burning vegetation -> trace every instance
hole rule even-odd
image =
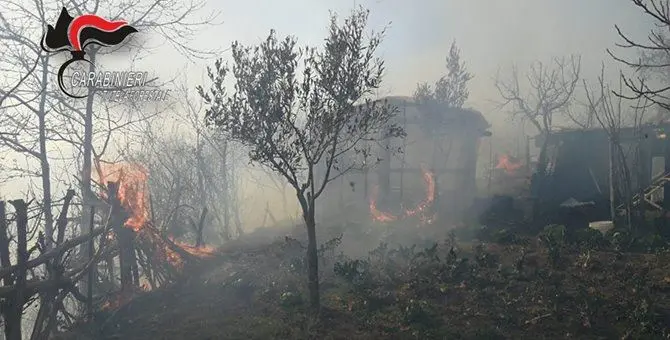
[[[534,62],[522,87],[515,68],[510,79],[495,79],[505,109],[531,123],[544,138],[533,175],[528,150],[525,163],[507,154],[490,161],[489,188],[494,174],[507,187],[533,179],[529,194],[498,195],[481,204],[485,213],[451,228],[446,218],[435,223],[438,215],[456,219],[446,208],[461,211],[476,198],[478,144],[491,127],[480,112],[467,108],[470,75],[454,42],[446,59],[447,70],[434,85],[419,83],[411,103],[401,96],[402,109],[386,100],[366,99],[381,90],[384,61],[375,57],[384,33],[367,34],[368,12],[360,7],[341,23],[334,14],[323,47],[299,49],[294,37],[278,38],[275,29],[255,47],[232,43],[232,66],[220,58],[207,71],[210,87],[197,86],[200,103],[180,95],[184,111],[168,113],[189,122],[193,139],[176,134],[155,137],[153,124],[136,144],[152,144],[148,148],[129,146],[126,162],[90,164],[101,140],[120,141],[127,112],[136,106],[106,107],[107,120],[93,90],[86,105],[70,105],[33,72],[48,69],[48,59],[33,55],[32,24],[2,22],[8,46],[25,45],[9,56],[11,65],[22,65],[16,86],[3,92],[4,110],[20,115],[3,121],[0,144],[41,164],[42,196],[36,209],[22,199],[0,203],[0,314],[7,340],[22,340],[28,307],[38,305],[31,339],[77,338],[170,339],[453,339],[561,338],[578,339],[670,339],[670,236],[667,217],[670,206],[670,160],[657,180],[641,157],[670,157],[670,146],[664,133],[643,142],[640,133],[627,136],[621,126],[629,99],[610,90],[603,71],[599,89],[591,90],[580,74],[581,57],[555,58],[550,65]],[[242,152],[249,162],[272,170],[294,189],[304,222],[278,240],[255,243],[252,236],[229,230],[233,197],[239,190],[234,179]],[[364,197],[359,211],[385,227],[323,218],[316,204],[331,182],[369,156],[383,161],[372,196],[368,196],[368,169],[364,168]],[[586,129],[597,122],[604,129],[597,139],[568,138],[581,155],[587,155],[583,146],[599,139],[608,146],[585,157],[608,166],[598,169],[561,159],[570,155],[551,123],[578,106],[574,89],[583,82],[587,95],[588,121],[574,123]],[[53,216],[55,206],[49,169],[59,168],[50,151],[63,144],[72,145],[85,161],[71,173],[93,174],[101,190],[91,196],[91,176],[81,176],[81,219],[67,214],[75,190],[67,190],[59,217]],[[139,27],[159,27],[182,52],[199,52],[186,47],[192,28],[211,21],[187,24],[190,10],[161,11],[151,1],[162,20],[131,12]],[[420,170],[425,193],[401,203],[393,199],[392,174],[417,173],[420,161],[441,166]],[[581,187],[584,198],[608,196],[607,232],[587,227],[588,207],[601,205],[572,195]],[[648,68],[654,53],[669,54],[666,40],[641,46],[618,32],[629,46],[645,52],[638,62],[615,59],[640,70]],[[228,252],[204,243],[202,232],[208,209],[222,209],[216,215]],[[670,0],[632,3],[668,29]],[[663,86],[657,92],[623,79],[636,95],[667,109]],[[192,241],[176,230],[190,221],[197,237]],[[33,9],[10,5],[12,11],[46,14],[39,1]],[[550,195],[568,195],[575,205],[556,210],[555,202],[567,202]],[[200,223],[193,222],[193,210],[174,212],[186,204],[201,209]],[[648,196],[664,187],[664,205],[655,205]],[[628,162],[623,142],[633,144],[635,162]],[[423,140],[432,142],[433,151],[408,159],[426,149]],[[343,196],[338,215],[350,215]],[[174,150],[164,148],[167,139],[176,141]],[[635,125],[646,121],[635,110]],[[444,173],[456,174],[451,181],[441,180]],[[133,159],[158,160],[158,166]],[[33,174],[33,164],[20,171]],[[156,191],[158,179],[167,185]],[[140,123],[154,118],[143,114]]]
[[[421,170],[426,192],[424,199],[417,204],[413,208],[409,208],[400,207],[401,212],[397,215],[390,212],[380,211],[377,206],[378,187],[375,187],[369,201],[369,209],[373,221],[381,222],[383,223],[397,221],[406,219],[410,217],[418,217],[422,225],[423,224],[430,224],[435,220],[436,214],[430,210],[432,210],[435,197],[435,182],[434,173],[422,167]]]
[[[157,227],[152,219],[148,186],[149,173],[142,165],[130,163],[107,163],[97,162],[96,167],[99,184],[108,183],[106,189],[100,191],[99,196],[113,206],[111,214],[122,215],[122,227],[118,228],[108,235],[108,239],[116,242],[120,250],[123,271],[124,264],[131,271],[132,277],[126,279],[122,273],[122,281],[129,279],[132,283],[122,282],[123,289],[112,298],[103,304],[103,309],[113,309],[125,304],[133,297],[135,292],[151,290],[166,283],[169,277],[182,271],[189,260],[213,257],[216,253],[216,249],[210,246],[202,245],[190,245],[183,241],[178,240]],[[114,183],[117,191],[114,196],[108,193],[109,183]],[[121,209],[114,211],[115,199]],[[124,258],[123,254],[130,254]],[[114,220],[113,215],[109,220]],[[142,263],[139,267],[137,262]]]
[[[98,161],[96,165],[97,175],[97,181],[103,186],[109,182],[114,182],[118,184],[118,199],[129,216],[124,223],[126,227],[130,228],[136,232],[140,231],[150,220],[150,208],[148,202],[148,171],[142,165],[123,162],[115,163],[103,163]],[[103,199],[107,199],[107,191],[104,187],[99,194]]]

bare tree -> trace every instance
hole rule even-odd
[[[644,176],[640,170],[640,145],[645,138],[642,129],[645,118],[645,105],[626,105],[626,100],[620,96],[616,96],[615,93],[621,93],[624,88],[624,79],[620,78],[619,87],[613,90],[604,80],[604,66],[596,87],[591,90],[585,80],[584,83],[590,111],[607,134],[610,146],[610,208],[613,222],[616,218],[616,210],[617,202],[622,203],[625,208],[626,216],[626,223],[630,229],[633,225],[631,221],[632,201],[634,196],[633,175]],[[633,130],[633,135],[622,133],[623,129]],[[637,169],[637,174],[633,172]]]
[[[383,35],[375,33],[368,41],[364,37],[369,13],[361,8],[356,10],[339,25],[336,16],[332,16],[329,33],[322,51],[312,48],[297,49],[294,37],[278,40],[273,30],[264,42],[254,47],[245,47],[236,42],[232,46],[234,62],[232,69],[236,81],[235,93],[231,96],[226,93],[223,82],[229,70],[219,59],[208,73],[213,85],[208,92],[199,86],[200,94],[208,105],[207,118],[230,137],[248,147],[250,160],[268,167],[283,176],[294,189],[302,210],[308,237],[307,255],[310,301],[313,308],[319,308],[319,288],[315,209],[315,202],[330,182],[358,165],[358,158],[348,157],[352,151],[365,156],[372,146],[360,142],[401,134],[401,130],[389,122],[396,112],[388,106],[365,98],[381,85],[384,63],[374,55]],[[296,75],[301,58],[303,62],[302,78]]]
[[[232,212],[236,209],[230,182],[233,177],[229,165],[236,160],[229,158],[230,153],[228,140],[217,137],[217,131],[205,126],[202,104],[191,98],[185,83],[180,87],[179,96],[185,100],[175,108],[175,113],[169,121],[160,125],[159,121],[148,123],[142,139],[141,148],[130,148],[124,157],[130,161],[143,164],[152,175],[149,179],[149,186],[154,222],[162,226],[174,236],[186,235],[193,231],[190,226],[194,224],[195,216],[207,209],[207,225],[217,225],[216,232],[209,235],[221,240],[227,240],[240,233],[232,227]],[[206,232],[215,231],[207,227]]]
[[[77,14],[92,13],[102,15],[109,18],[121,18],[140,31],[155,31],[174,47],[188,57],[197,57],[212,51],[203,51],[192,48],[187,44],[199,29],[212,23],[218,13],[194,21],[193,18],[204,5],[204,1],[194,1],[187,3],[176,0],[163,1],[159,0],[140,1],[129,6],[122,1],[116,3],[102,2],[98,0],[92,2],[88,1],[73,4]],[[76,141],[82,160],[80,183],[81,187],[83,204],[87,205],[96,200],[91,188],[92,180],[93,160],[100,157],[102,150],[94,151],[96,112],[95,108],[98,103],[95,96],[99,94],[99,89],[89,83],[88,94],[84,103],[78,103],[60,96],[60,104],[77,114],[71,123],[79,122],[83,127],[83,134]],[[136,51],[136,57],[151,52],[150,45],[141,40],[129,45]],[[87,51],[90,61],[88,72],[97,71],[94,62],[99,53],[104,53],[104,50],[96,46]],[[137,119],[129,119],[114,130],[119,130],[147,117],[141,117]],[[88,209],[83,209],[80,226],[84,227],[89,219]],[[110,118],[105,123],[119,121],[118,117]],[[111,138],[102,138],[109,143]]]
[[[670,0],[631,0],[634,5],[640,9],[643,13],[654,21],[656,28],[651,30],[645,42],[637,41],[625,34],[618,25],[614,26],[622,42],[616,44],[617,47],[636,51],[639,57],[635,59],[618,56],[611,50],[607,50],[612,58],[636,71],[638,76],[632,77],[622,75],[625,88],[633,93],[616,92],[617,95],[627,99],[638,99],[643,98],[651,104],[657,104],[666,111],[670,110],[670,98],[668,94],[670,88],[668,84],[670,72],[670,41],[666,33],[670,27]],[[651,79],[649,75],[655,75],[657,79]],[[668,117],[659,117],[664,120]]]
[[[555,58],[550,66],[539,61],[533,62],[527,75],[527,90],[522,89],[518,69],[513,66],[511,78],[505,81],[498,75],[495,80],[495,84],[502,99],[501,108],[508,108],[513,118],[517,118],[530,123],[534,126],[539,134],[543,135],[544,141],[540,151],[536,172],[543,175],[547,165],[546,150],[553,127],[555,114],[563,112],[574,98],[575,89],[580,78],[581,58],[577,56],[572,56],[568,58]]]
[[[96,201],[91,188],[92,181],[91,177],[94,161],[111,149],[120,132],[129,133],[137,123],[156,116],[157,112],[132,116],[129,111],[143,112],[137,108],[111,105],[100,100],[100,89],[89,86],[86,100],[72,99],[64,96],[52,83],[57,67],[51,64],[60,57],[43,53],[39,44],[47,24],[53,24],[61,9],[60,4],[48,4],[38,0],[33,2],[3,2],[0,6],[0,42],[3,46],[3,75],[9,75],[9,91],[0,92],[3,107],[0,119],[0,148],[30,159],[27,166],[18,166],[12,169],[22,172],[24,178],[28,175],[41,178],[41,208],[44,219],[45,241],[51,244],[53,238],[52,181],[56,176],[52,172],[56,163],[69,172],[72,166],[79,170],[80,176],[68,176],[69,185],[76,179],[79,183],[84,203],[89,204]],[[70,1],[66,3],[74,15],[88,13],[98,14],[104,17],[125,19],[135,27],[144,32],[153,31],[189,58],[208,56],[208,51],[198,50],[188,45],[199,28],[213,23],[214,16],[206,16],[201,20],[193,20],[205,1],[152,0],[135,2],[130,5],[125,1],[97,1]],[[151,44],[145,39],[135,39],[122,47],[136,52],[134,57],[141,57],[152,50]],[[87,71],[99,71],[95,63],[96,58],[110,50],[93,46],[85,50],[91,62]],[[90,209],[81,209],[80,227],[84,233],[91,220]],[[75,157],[66,160],[61,154],[74,153]],[[35,162],[39,170],[32,169]],[[71,160],[73,164],[61,164]],[[44,330],[40,330],[36,336],[40,336]],[[74,148],[74,152],[63,151]],[[85,254],[88,247],[82,247]]]
[[[5,69],[2,73],[10,76],[18,74],[20,78],[9,91],[0,91],[0,105],[8,99],[9,103],[0,119],[0,147],[6,147],[39,163],[39,171],[18,168],[4,169],[16,172],[21,176],[34,175],[41,179],[41,201],[46,247],[50,248],[53,241],[53,223],[51,184],[51,167],[48,156],[47,141],[49,134],[47,116],[49,109],[49,93],[46,89],[50,74],[49,55],[43,53],[38,40],[29,39],[45,20],[44,4],[40,1],[35,1],[37,10],[31,10],[29,16],[34,21],[27,21],[16,16],[21,16],[29,10],[18,4],[10,2],[1,5],[0,24],[0,48],[8,52],[3,59]]]

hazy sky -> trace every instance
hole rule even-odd
[[[383,94],[411,95],[418,81],[435,81],[444,70],[444,58],[448,51],[451,41],[455,39],[461,48],[464,59],[475,76],[471,84],[471,98],[470,105],[482,111],[493,122],[499,121],[501,117],[490,101],[498,99],[492,80],[500,66],[503,70],[515,62],[522,71],[533,60],[548,60],[553,56],[560,56],[573,53],[583,55],[583,76],[593,78],[600,72],[600,63],[604,60],[612,72],[618,72],[619,65],[613,64],[604,51],[618,40],[613,25],[618,24],[627,32],[644,39],[650,26],[645,23],[645,18],[630,0],[371,0],[364,1],[344,0],[295,0],[273,1],[263,0],[233,1],[229,0],[209,2],[209,8],[221,11],[222,25],[206,29],[193,44],[201,46],[212,45],[227,47],[234,39],[246,43],[257,43],[263,39],[272,27],[281,35],[295,35],[300,43],[319,44],[325,36],[330,9],[345,15],[356,5],[363,5],[371,10],[370,28],[380,29],[388,25],[386,38],[380,51],[387,64],[387,71]],[[200,79],[202,67],[188,68],[199,74],[194,77]],[[230,60],[230,52],[224,52],[222,58]]]
[[[630,0],[370,0],[364,1],[342,0],[245,0],[210,0],[205,12],[220,11],[222,24],[202,31],[193,42],[193,46],[227,48],[235,39],[247,44],[258,43],[266,37],[270,29],[275,28],[280,36],[295,35],[300,44],[321,44],[326,33],[330,9],[346,16],[355,5],[362,5],[371,10],[370,28],[378,30],[388,25],[387,34],[379,53],[386,61],[387,71],[382,94],[411,95],[418,81],[434,82],[445,70],[444,60],[452,40],[456,40],[469,69],[475,76],[471,83],[471,99],[468,105],[480,110],[494,126],[494,136],[504,135],[504,131],[515,124],[504,124],[506,115],[498,111],[492,101],[498,100],[493,80],[497,70],[507,68],[515,62],[523,71],[533,59],[547,61],[553,56],[581,54],[583,58],[583,77],[592,78],[599,74],[601,62],[605,61],[612,73],[618,72],[619,65],[613,64],[604,51],[618,40],[613,25],[620,24],[625,31],[643,39],[650,27],[645,18]],[[214,60],[200,61],[192,64],[166,45],[157,53],[142,61],[135,68],[167,75],[176,71],[187,71],[192,87],[199,83],[204,74],[204,67],[212,64]],[[221,53],[223,60],[231,60],[230,51]],[[54,22],[58,13],[53,13]]]
[[[641,13],[629,0],[371,0],[364,1],[342,0],[286,0],[282,1],[251,0],[247,1],[211,1],[210,8],[222,11],[223,24],[204,31],[194,43],[201,46],[213,45],[227,47],[234,39],[250,45],[262,41],[273,27],[281,35],[295,35],[301,44],[320,44],[326,33],[330,9],[344,16],[356,5],[363,5],[371,10],[370,28],[381,29],[388,25],[387,34],[379,53],[386,60],[387,72],[382,94],[411,95],[419,81],[433,82],[445,71],[444,60],[452,40],[456,39],[468,67],[476,75],[471,84],[469,105],[481,111],[493,125],[496,152],[511,152],[516,146],[516,138],[506,138],[518,123],[509,124],[504,113],[498,111],[494,102],[498,99],[493,79],[499,68],[508,69],[514,62],[522,71],[534,60],[549,61],[552,57],[573,54],[582,54],[582,76],[592,79],[599,75],[601,63],[605,63],[610,72],[617,74],[619,67],[604,51],[618,41],[614,25],[618,24],[633,36],[644,38],[650,27]],[[188,67],[194,74],[191,80],[202,77],[204,62]],[[485,146],[480,152],[486,159],[489,152]],[[222,53],[223,60],[230,60],[230,52]]]

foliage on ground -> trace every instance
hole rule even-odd
[[[270,339],[312,338],[317,339],[503,339],[507,338],[634,339],[667,339],[670,332],[670,252],[636,253],[622,251],[613,235],[603,236],[590,230],[568,231],[564,226],[548,226],[536,237],[521,236],[511,232],[499,243],[459,242],[455,231],[433,246],[401,245],[383,242],[365,256],[353,258],[339,252],[349,238],[336,237],[323,244],[320,251],[322,273],[323,309],[318,319],[308,312],[305,279],[304,246],[299,240],[287,237],[267,246],[227,253],[202,274],[180,287],[148,293],[116,311],[102,313],[93,321],[68,338],[179,339]]]

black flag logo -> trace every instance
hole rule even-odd
[[[63,80],[63,74],[66,68],[73,62],[82,60],[91,63],[83,57],[86,55],[84,50],[86,46],[93,44],[104,46],[112,46],[120,44],[127,36],[138,31],[123,20],[111,21],[93,14],[89,14],[81,15],[75,18],[69,15],[66,9],[63,7],[55,26],[48,25],[46,34],[42,38],[41,45],[42,49],[47,52],[58,52],[67,50],[71,52],[72,58],[64,63],[59,69],[58,74],[58,83],[61,90],[67,95],[74,98],[83,98],[87,96],[76,96],[69,93],[65,90]]]

